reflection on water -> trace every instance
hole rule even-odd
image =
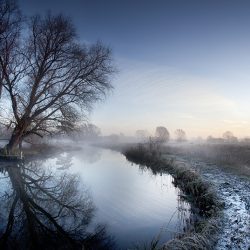
[[[147,243],[160,233],[161,243],[165,242],[184,230],[189,216],[189,205],[179,198],[180,190],[173,186],[171,176],[164,174],[155,175],[149,170],[141,166],[131,164],[119,153],[113,151],[87,147],[79,151],[61,154],[53,158],[41,161],[34,161],[19,165],[11,165],[2,167],[0,198],[0,249],[82,249],[83,245],[87,249],[126,249],[138,245]]]
[[[2,185],[1,192],[0,237],[0,249],[82,249],[83,246],[88,249],[111,249],[111,242],[107,236],[104,227],[98,226],[94,232],[88,234],[87,227],[94,214],[94,206],[90,195],[86,190],[82,189],[79,193],[79,179],[77,175],[66,173],[56,174],[52,169],[44,167],[40,162],[30,162],[30,163],[15,165],[13,164],[1,169],[2,174],[1,179]]]

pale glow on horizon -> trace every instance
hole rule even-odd
[[[250,90],[250,28],[249,1],[198,1],[169,1],[147,1],[142,5],[140,1],[77,1],[73,4],[69,1],[48,1],[20,0],[20,5],[26,15],[46,13],[49,8],[53,12],[64,13],[71,17],[76,26],[81,41],[91,44],[99,40],[111,47],[116,64],[120,71],[113,82],[114,90],[105,102],[95,105],[89,121],[100,127],[103,135],[124,133],[126,135],[134,135],[137,129],[146,129],[153,135],[156,126],[166,126],[172,135],[177,128],[181,128],[186,131],[188,138],[199,136],[205,138],[210,135],[220,137],[225,130],[230,130],[238,137],[250,136],[250,100],[249,96]]]
[[[189,138],[200,136],[204,138],[211,135],[220,137],[224,131],[230,130],[238,137],[244,137],[250,135],[250,115],[247,108],[250,104],[247,98],[250,88],[246,83],[248,78],[242,78],[242,84],[235,85],[232,78],[231,82],[226,78],[211,78],[207,76],[196,76],[185,73],[169,67],[142,63],[131,61],[123,60],[118,64],[122,66],[122,71],[116,76],[113,93],[108,97],[106,101],[97,105],[92,115],[91,121],[101,128],[103,134],[122,133],[126,135],[133,136],[138,129],[144,129],[148,131],[153,135],[156,126],[161,125],[167,127],[173,137],[175,129],[180,128],[185,130]],[[244,87],[244,92],[240,91]],[[242,93],[237,95],[239,91]]]

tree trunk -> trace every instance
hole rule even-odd
[[[22,130],[16,129],[14,129],[14,130],[8,144],[7,145],[7,153],[9,154],[13,154],[15,150],[17,150],[22,141],[22,134],[23,134]]]
[[[22,146],[22,141],[26,132],[27,128],[28,127],[30,122],[29,118],[25,117],[22,117],[14,129],[10,139],[9,142],[6,147],[8,155],[9,154],[13,154],[19,148],[20,151]]]

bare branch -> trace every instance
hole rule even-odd
[[[49,128],[65,128],[66,129],[73,128],[75,123],[86,111],[90,110],[93,103],[105,97],[107,91],[111,88],[110,81],[110,76],[114,71],[112,64],[110,49],[105,47],[100,43],[90,46],[81,45],[77,40],[75,30],[70,20],[61,15],[55,16],[48,14],[44,17],[36,16],[31,18],[28,26],[23,26],[29,30],[29,36],[24,36],[21,24],[21,19],[18,11],[14,9],[10,9],[7,11],[12,21],[5,22],[7,26],[0,35],[3,38],[0,43],[0,88],[0,94],[3,86],[6,94],[11,102],[15,125],[12,137],[8,145],[9,150],[15,147],[22,139],[30,134],[35,134],[41,137],[43,133],[52,133],[56,131]],[[6,15],[3,10],[2,19],[0,22],[6,19]]]

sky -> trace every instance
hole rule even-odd
[[[236,0],[171,0],[47,0],[19,0],[20,7],[26,15],[41,14],[49,10],[53,13],[63,13],[71,18],[76,27],[79,39],[88,44],[101,40],[106,45],[112,49],[114,61],[118,71],[112,78],[113,90],[108,96],[106,100],[95,105],[89,119],[93,123],[100,127],[104,135],[121,132],[126,135],[134,135],[137,129],[145,129],[153,134],[156,126],[165,126],[172,136],[177,128],[181,128],[185,130],[189,138],[201,136],[205,139],[208,135],[221,136],[224,131],[229,130],[239,137],[250,136],[250,5],[250,1]]]

